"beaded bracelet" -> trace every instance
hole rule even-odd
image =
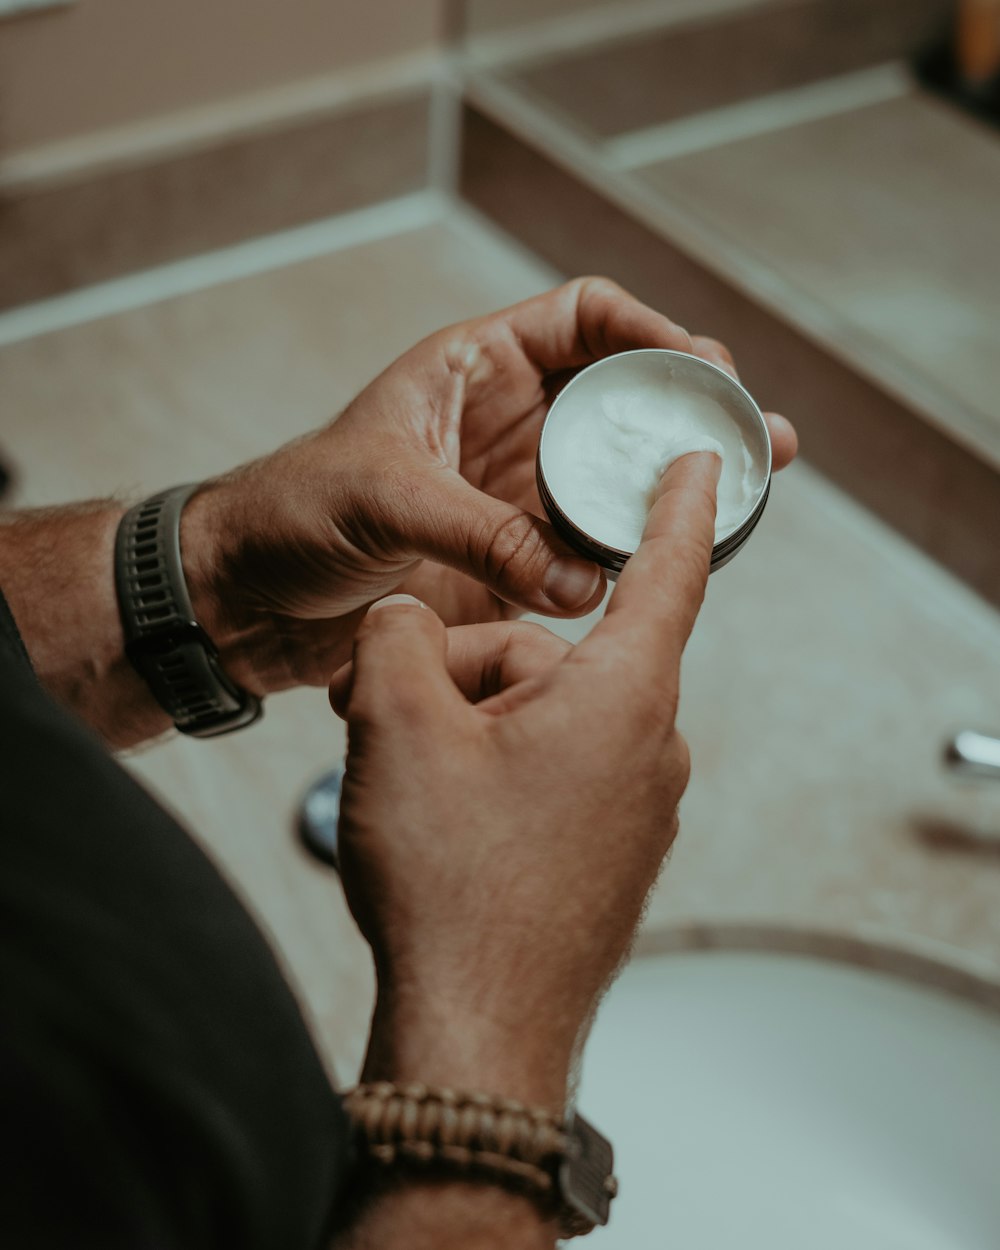
[[[558,1219],[564,1238],[589,1232],[597,1223],[566,1202],[559,1185],[560,1167],[576,1145],[566,1127],[547,1111],[512,1100],[412,1083],[378,1082],[357,1087],[344,1095],[343,1104],[352,1125],[362,1157],[381,1167],[404,1165],[490,1180],[533,1197],[550,1217]],[[604,1184],[608,1202],[614,1197],[618,1186],[609,1172]]]

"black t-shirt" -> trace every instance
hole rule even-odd
[[[322,1244],[344,1166],[347,1135],[342,1111],[308,1036],[299,1009],[261,933],[203,852],[112,759],[93,734],[58,707],[40,688],[0,595],[0,1244],[13,1250],[97,1250],[313,1250]]]

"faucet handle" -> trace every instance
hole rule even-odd
[[[947,767],[961,775],[1000,780],[1000,737],[990,736],[969,730],[958,732],[944,747],[944,761]]]

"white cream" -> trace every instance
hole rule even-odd
[[[631,553],[637,547],[661,477],[672,462],[689,452],[710,450],[721,454],[723,467],[718,489],[716,542],[733,532],[748,517],[760,492],[766,468],[744,438],[739,421],[713,396],[671,376],[671,370],[657,367],[658,352],[610,358],[606,368],[597,365],[580,375],[557,400],[546,424],[543,442],[543,473],[556,504],[575,526],[602,544]]]

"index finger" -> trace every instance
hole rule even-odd
[[[663,476],[639,546],[622,571],[604,618],[578,648],[579,653],[612,648],[649,671],[676,670],[704,598],[715,535],[716,492],[723,462],[713,451],[687,454],[674,462]]]

